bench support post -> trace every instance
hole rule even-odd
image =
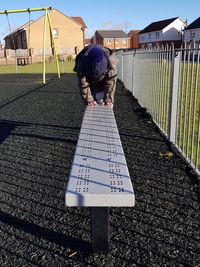
[[[94,253],[101,253],[105,254],[109,253],[109,208],[107,207],[93,207],[95,208],[91,208],[92,222],[91,226],[92,228],[92,232],[91,230],[92,236],[92,248]]]

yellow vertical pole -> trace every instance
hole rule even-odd
[[[46,82],[46,70],[45,57],[46,53],[45,55],[46,45],[46,30],[47,26],[46,28],[47,24],[46,26],[47,22],[47,9],[45,9],[44,24],[43,39],[43,81],[44,85]]]
[[[57,52],[56,45],[53,33],[53,30],[51,22],[49,13],[47,13],[49,25],[50,31],[50,33],[52,37],[52,42],[54,54],[54,59],[56,60],[56,64],[57,68],[58,78],[60,78],[60,67],[59,65]]]

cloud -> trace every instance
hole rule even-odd
[[[89,28],[88,30],[88,27],[85,31],[85,38],[91,38],[94,34],[97,29],[93,28]]]
[[[10,34],[10,28],[7,26],[5,27],[2,29],[1,28],[1,33],[0,34],[3,39],[6,35]],[[11,28],[11,33],[14,29],[15,28]]]
[[[105,21],[99,24],[99,26],[97,26],[94,28],[90,28],[86,29],[86,30],[85,34],[86,38],[91,38],[94,34],[96,30],[122,30],[126,32],[126,33],[128,32],[131,25],[131,22],[127,20],[116,24],[111,21]]]
[[[115,24],[111,21],[106,21],[100,24],[101,28],[101,29],[108,30],[122,30],[127,31],[128,28],[131,23],[130,21],[123,21],[119,23]]]
[[[1,29],[0,34],[0,36],[4,37],[3,38],[12,32],[16,30],[17,27],[13,26],[11,26],[11,29],[9,26],[5,26],[5,27]]]

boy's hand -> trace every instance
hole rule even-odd
[[[110,101],[106,101],[105,104],[106,105],[112,108],[113,108],[113,103]]]
[[[98,105],[96,101],[91,101],[93,102],[88,102],[88,104],[87,105],[91,107],[94,107]]]

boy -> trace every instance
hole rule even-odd
[[[77,73],[79,86],[82,97],[85,104],[93,107],[99,104],[104,104],[113,107],[114,101],[114,96],[116,87],[117,75],[116,71],[116,67],[118,60],[113,53],[111,49],[104,47],[100,45],[93,44],[86,47],[76,56],[74,71]]]

